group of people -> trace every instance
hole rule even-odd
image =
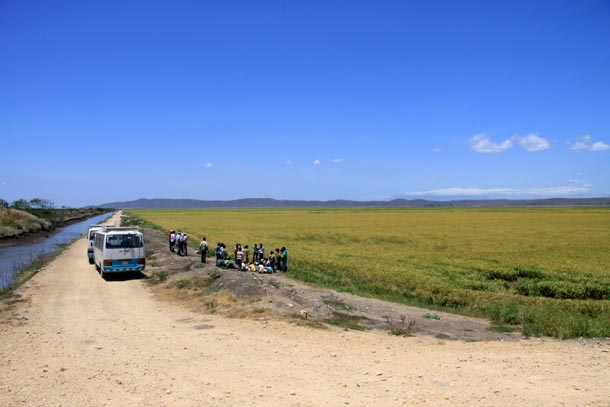
[[[243,271],[253,271],[261,273],[271,273],[280,271],[287,272],[288,268],[288,252],[286,247],[276,248],[274,252],[272,249],[266,257],[264,243],[255,244],[252,251],[252,263],[250,259],[249,245],[242,246],[239,242],[235,245],[232,258],[228,252],[225,244],[218,242],[215,249],[216,259],[216,266],[222,268],[235,269]]]
[[[235,244],[233,253],[233,257],[229,254],[225,244],[218,242],[215,249],[216,263],[217,267],[247,271],[252,271],[262,273],[271,273],[280,271],[287,272],[288,268],[288,252],[286,247],[278,248],[274,250],[270,250],[267,256],[265,254],[265,247],[262,243],[254,244],[252,251],[252,261],[250,261],[250,256],[249,245],[242,246],[240,243]],[[169,248],[170,252],[183,256],[188,255],[188,245],[187,247],[188,236],[180,230],[176,233],[175,230],[171,230],[168,237],[169,241]],[[205,263],[208,256],[209,247],[205,235],[200,243],[198,252],[201,256],[201,262]]]
[[[176,234],[176,230],[171,230],[168,235],[169,243],[169,248],[170,252],[175,253],[181,256],[185,256],[188,255],[188,245],[187,247],[188,236],[186,233],[182,233],[180,229]]]

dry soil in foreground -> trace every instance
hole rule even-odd
[[[324,330],[275,321],[234,319],[197,313],[155,297],[142,279],[104,281],[86,261],[85,241],[81,238],[18,291],[12,304],[4,305],[0,327],[0,406],[340,406],[610,406],[610,356],[608,342],[585,341],[525,340],[468,342],[443,340],[423,335],[405,338],[392,336],[382,331],[354,331]]]

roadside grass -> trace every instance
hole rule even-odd
[[[490,328],[489,329],[490,331],[494,332],[503,333],[510,332],[514,332],[518,329],[514,326],[498,322],[494,322]]]
[[[317,329],[324,330],[328,329],[328,325],[322,321],[315,319],[308,318],[297,313],[293,313],[287,315],[287,320],[299,326],[308,327],[313,329]]]
[[[229,247],[236,242],[246,243],[263,242],[268,249],[285,246],[289,249],[289,277],[343,291],[422,307],[480,317],[521,330],[525,335],[540,336],[545,335],[560,338],[610,336],[610,208],[513,208],[507,209],[363,209],[149,210],[134,210],[129,212],[164,230],[181,228],[191,236],[207,235],[209,242],[225,242]]]
[[[386,319],[387,330],[389,334],[396,336],[404,336],[402,337],[412,336],[412,331],[416,323],[414,319],[407,321],[406,316],[401,315],[399,321],[394,321],[391,317],[387,316],[385,317]]]
[[[150,277],[146,280],[149,284],[153,285],[160,284],[166,282],[168,277],[168,273],[164,270],[160,270],[160,271],[153,272]]]
[[[332,313],[331,317],[322,321],[328,324],[344,328],[354,330],[365,330],[367,329],[360,324],[364,318],[363,316],[353,315],[337,311]]]
[[[220,278],[220,274],[217,270],[208,275],[203,276],[195,275],[189,275],[178,279],[172,282],[172,287],[179,289],[185,289],[200,290],[209,287],[216,279]]]
[[[336,310],[349,311],[350,309],[349,305],[348,305],[343,302],[339,300],[330,299],[328,300],[324,300],[323,302],[330,307]]]

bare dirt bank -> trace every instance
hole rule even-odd
[[[5,304],[0,316],[0,406],[329,406],[347,405],[356,406],[610,406],[610,356],[608,344],[585,341],[526,340],[469,342],[440,340],[430,336],[396,337],[381,331],[338,331],[296,326],[282,321],[232,319],[193,312],[170,302],[157,300],[142,279],[104,281],[86,261],[85,241],[80,239],[19,290],[12,303]]]
[[[258,320],[278,319],[325,329],[352,329],[402,332],[419,336],[431,336],[438,339],[472,341],[503,340],[524,340],[521,334],[495,331],[493,326],[486,320],[419,308],[372,298],[363,297],[315,286],[291,279],[289,273],[260,274],[229,269],[225,270],[215,267],[213,258],[209,258],[205,265],[201,264],[199,256],[192,251],[186,256],[177,256],[168,250],[167,238],[165,234],[156,230],[144,229],[150,255],[146,274],[150,279],[152,290],[162,298],[179,302],[197,311]],[[158,280],[162,273],[163,281]]]

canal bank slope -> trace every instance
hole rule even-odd
[[[108,209],[98,208],[58,209],[39,210],[38,214],[42,216],[36,216],[37,212],[31,213],[24,211],[10,208],[6,209],[2,208],[0,211],[0,247],[8,246],[28,242],[35,241],[48,236],[57,229],[79,221],[110,212]]]
[[[160,301],[150,292],[142,279],[117,279],[104,281],[86,259],[86,241],[80,238],[21,288],[0,315],[0,406],[90,405],[127,406],[336,406],[340,405],[365,406],[609,406],[610,356],[607,343],[546,340],[470,343],[423,337],[394,337],[384,333],[311,329],[280,322],[230,319],[191,312],[171,302]]]

